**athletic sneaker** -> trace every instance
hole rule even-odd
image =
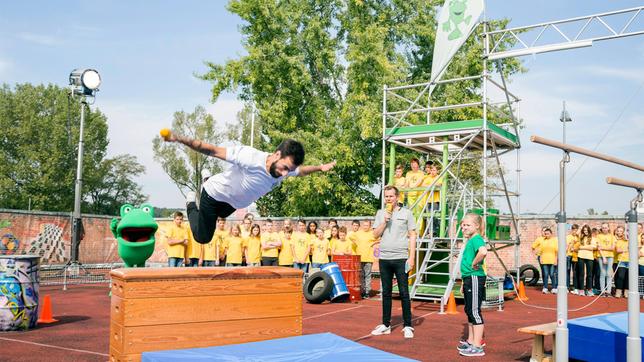
[[[484,356],[485,354],[484,349],[481,347],[476,347],[472,345],[469,349],[459,351],[459,354],[465,356],[469,357],[473,357]]]
[[[404,338],[413,338],[414,336],[414,328],[409,326],[402,328],[403,335],[404,333]]]
[[[587,296],[591,297],[595,295],[594,294],[592,291],[588,290],[587,292],[586,290],[586,296]]]
[[[189,191],[186,195],[186,203],[196,202],[196,193],[192,191]]]
[[[577,289],[573,289],[572,294],[577,295],[579,295],[579,290]]]
[[[470,348],[471,347],[471,343],[470,345],[469,342],[462,340],[460,340],[458,346],[457,345],[457,349],[460,353],[460,351],[464,351]]]
[[[558,291],[557,288],[553,288],[551,292],[553,293],[551,294],[557,294]]]
[[[386,326],[383,324],[379,325],[370,333],[373,335],[379,335],[390,334],[391,332],[391,328],[390,326]]]
[[[544,288],[542,290],[543,295],[544,294],[549,294],[549,293],[548,289]]]

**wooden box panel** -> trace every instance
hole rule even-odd
[[[170,283],[167,281],[142,280],[135,283],[113,279],[112,286],[112,295],[128,299],[133,298],[143,298],[158,297],[161,293],[165,297],[184,297],[188,295],[234,295],[255,294],[276,293],[280,292],[289,293],[296,292],[301,294],[302,288],[302,277],[297,278],[289,278],[269,279],[265,278],[257,279],[202,279],[197,283],[193,280],[174,280]]]
[[[117,338],[123,342],[123,350],[116,347],[113,349],[122,354],[130,354],[148,351],[154,351],[174,349],[206,347],[257,341],[301,335],[302,331],[302,317],[281,317],[277,318],[256,319],[182,324],[129,327],[124,327],[115,324],[111,338]]]
[[[118,269],[111,272],[112,286],[110,337],[110,361],[140,361],[140,352],[162,350],[204,347],[248,342],[302,335],[302,272],[291,268],[275,267],[247,268],[142,268]]]
[[[111,301],[112,311],[111,317],[114,322],[124,326],[135,326],[158,325],[161,320],[165,324],[252,319],[287,316],[302,316],[302,306],[301,293],[281,293],[279,294],[256,294],[244,295],[243,299],[237,295],[180,297],[137,299],[124,299],[114,296]]]

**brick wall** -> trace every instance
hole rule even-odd
[[[42,264],[63,264],[69,259],[71,239],[70,233],[71,213],[31,212],[8,210],[0,210],[0,254],[35,254],[43,256]],[[83,219],[86,235],[80,246],[80,261],[85,264],[119,262],[115,240],[109,228],[112,217],[107,216],[83,215]],[[531,242],[538,237],[543,226],[550,226],[556,233],[556,226],[553,215],[524,215],[520,220],[521,243],[519,247],[520,265],[527,264],[537,265],[536,260],[530,249]],[[596,226],[605,221],[609,223],[612,229],[618,225],[623,225],[624,216],[595,216],[591,217],[569,217],[568,222]],[[160,227],[156,235],[157,239],[156,251],[149,261],[164,263],[167,258],[162,240],[165,226],[170,223],[170,219],[158,219]],[[515,267],[514,246],[504,248],[500,245],[499,255],[508,268]],[[494,254],[489,254],[487,262],[489,275],[503,276],[503,269]],[[352,219],[372,219],[372,217],[342,217],[337,219],[339,224],[350,228]],[[326,228],[328,218],[316,218],[306,217],[306,221],[316,220],[321,227]],[[284,218],[273,218],[274,222],[281,228]],[[239,222],[239,219],[231,218],[229,222]],[[262,225],[262,220],[257,221]]]

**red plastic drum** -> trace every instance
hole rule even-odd
[[[361,270],[360,255],[333,255],[333,262],[337,263],[341,271],[343,277],[348,288],[355,287],[359,289],[361,284],[360,280],[361,274]]]

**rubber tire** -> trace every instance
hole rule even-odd
[[[334,284],[332,279],[327,273],[322,271],[319,271],[314,273],[309,276],[304,284],[303,289],[303,293],[306,300],[310,303],[315,304],[319,304],[328,299],[332,291]],[[320,283],[324,283],[322,287],[319,286]]]
[[[526,264],[522,266],[521,265],[519,273],[520,277],[520,280],[525,280],[525,282],[524,282],[526,286],[536,286],[538,282],[540,279],[540,272],[538,268],[530,264]],[[532,273],[532,278],[528,279],[526,278],[525,273],[527,271],[531,271]]]

